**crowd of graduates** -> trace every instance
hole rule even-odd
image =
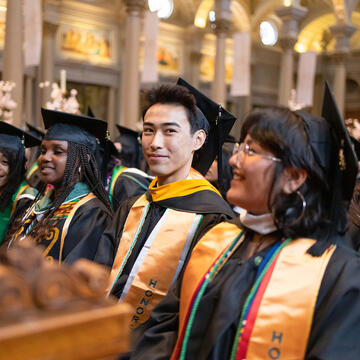
[[[43,249],[43,256],[52,262],[70,264],[82,257],[108,267],[109,273],[106,296],[113,296],[131,306],[132,352],[120,356],[133,359],[354,359],[360,358],[360,347],[357,337],[360,330],[359,231],[360,223],[357,142],[349,136],[329,88],[325,86],[322,116],[316,117],[302,110],[294,111],[279,107],[255,109],[243,119],[238,144],[229,134],[235,120],[234,116],[180,78],[176,85],[163,85],[147,91],[144,98],[142,134],[119,126],[120,135],[113,142],[109,139],[106,122],[96,118],[89,108],[88,116],[41,109],[45,133],[28,124],[28,132],[0,121],[0,254],[27,237]]]

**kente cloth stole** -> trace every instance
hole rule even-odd
[[[26,178],[28,181],[31,177],[38,169],[39,168],[38,165],[37,160],[31,167],[26,176]]]
[[[50,228],[42,244],[44,246],[44,242],[49,243],[44,250],[43,255],[46,259],[51,261],[54,259],[50,256],[47,256],[55,244],[58,240],[60,234],[60,250],[58,262],[61,263],[62,259],[62,254],[65,238],[67,234],[69,226],[77,210],[83,205],[97,196],[91,193],[85,196],[79,200],[69,202],[61,205],[58,210],[54,214],[54,219],[60,220],[65,218],[65,221],[61,229],[56,226]],[[32,210],[30,215],[25,219],[23,224],[17,233],[16,232],[15,238],[21,241],[21,237],[26,236],[30,232],[34,225],[37,221],[36,216]]]
[[[120,300],[131,305],[133,314],[131,320],[130,327],[136,327],[148,319],[152,310],[166,294],[181,270],[192,241],[203,215],[170,209],[166,209],[164,214],[148,237],[133,266],[123,290]],[[149,208],[149,204],[144,194],[135,203],[130,211],[124,226],[123,233],[111,273],[109,293],[121,274],[130,256]]]
[[[241,330],[241,335],[238,343],[235,347],[234,359],[289,359],[293,360],[304,359],[312,322],[316,301],[325,270],[336,246],[330,246],[321,257],[314,257],[306,253],[316,240],[303,238],[290,241],[278,254],[266,273],[251,304],[248,316]],[[171,359],[186,359],[186,342],[191,330],[188,325],[192,318],[196,316],[192,311],[196,294],[204,276],[218,259],[220,254],[224,253],[231,242],[239,232],[238,228],[230,224],[220,224],[209,231],[195,247],[183,277],[180,306],[178,340],[172,355]],[[228,245],[224,239],[229,236]],[[238,242],[241,243],[241,237]]]
[[[15,199],[13,203],[13,205],[11,211],[10,217],[12,216],[16,208],[17,204],[19,198],[27,188],[29,188],[30,187],[26,184],[20,186],[15,195]]]
[[[118,177],[128,168],[124,166],[116,166],[113,172],[109,188],[109,194],[110,202],[112,203],[114,188]]]

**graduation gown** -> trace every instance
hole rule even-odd
[[[356,359],[360,357],[360,346],[358,340],[358,335],[360,331],[360,283],[358,279],[360,268],[360,257],[350,249],[341,246],[337,246],[328,264],[324,274],[316,301],[312,325],[306,349],[306,359],[328,360],[343,359]],[[231,256],[209,285],[201,299],[191,331],[185,359],[189,360],[214,359],[229,359],[240,316],[244,303],[254,283],[259,266],[270,250],[270,246],[256,253],[247,260],[243,260],[250,240],[251,230],[245,240]],[[152,315],[148,322],[135,330],[134,341],[138,343],[130,359],[169,359],[173,351],[178,336],[179,314],[179,303],[181,280],[180,278],[160,304],[153,310]]]
[[[132,197],[137,197],[141,195],[148,190],[148,187],[153,178],[147,174],[140,170],[135,168],[127,168],[123,166],[115,166],[112,171],[111,178],[107,189],[114,211],[116,211],[123,202],[128,199]]]
[[[24,180],[20,185],[16,192],[14,193],[12,198],[10,202],[4,210],[0,212],[0,246],[3,241],[10,223],[11,223],[10,219],[13,220],[22,214],[30,205],[35,198],[37,194],[37,190],[28,186]]]
[[[85,258],[93,261],[100,238],[105,228],[111,222],[111,215],[102,202],[94,195],[90,191],[87,185],[83,183],[77,183],[74,188],[63,203],[57,210],[52,219],[54,223],[48,232],[45,238],[40,241],[40,245],[44,246],[44,256],[51,261],[64,262],[70,264],[80,258]],[[31,230],[41,218],[45,211],[51,207],[50,199],[51,193],[51,189],[43,198],[39,200],[23,220],[24,225],[14,241],[16,241],[26,234],[31,235]]]
[[[162,218],[167,209],[173,209],[182,213],[201,214],[201,220],[191,241],[188,251],[190,251],[199,238],[208,230],[213,226],[222,221],[232,218],[234,214],[229,206],[226,202],[210,184],[198,173],[192,170],[192,174],[196,173],[196,177],[206,186],[197,188],[190,194],[185,194],[183,190],[182,185],[198,184],[189,179],[166,185],[167,186],[164,190],[165,197],[158,197],[151,185],[149,190],[144,196],[144,201],[148,202],[149,206],[146,216],[125,265],[122,270],[120,275],[111,289],[111,294],[119,298],[121,297],[125,285],[137,259],[147,240],[157,224],[161,221],[166,223]],[[108,266],[112,266],[118,250],[119,244],[124,241],[122,237],[125,223],[132,209],[133,205],[138,199],[133,198],[122,204],[115,215],[112,226],[107,228],[101,239],[95,261]],[[153,266],[149,271],[156,279],[156,273],[168,271],[166,266],[163,262],[161,267],[157,266]],[[176,236],[172,236],[167,240],[174,243],[174,241],[181,242]],[[183,228],[184,224],[179,220],[175,227]],[[181,252],[183,248],[181,244],[181,249],[176,250]],[[136,222],[140,224],[140,217]],[[157,183],[155,178],[152,184]],[[164,254],[164,262],[167,260]]]

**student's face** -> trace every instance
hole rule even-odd
[[[253,140],[250,135],[247,135],[244,141],[254,153],[248,154],[241,152],[231,157],[229,162],[233,169],[233,177],[230,188],[226,195],[227,200],[231,203],[245,209],[252,214],[263,214],[269,212],[268,201],[273,180],[276,164],[269,158],[262,157],[262,155],[269,156],[275,156],[260,146],[260,144]],[[238,162],[238,156],[240,157]]]
[[[55,187],[60,187],[64,174],[67,158],[68,141],[52,140],[43,140],[41,146],[41,153],[38,159],[38,163],[40,171],[41,180],[47,184],[51,184]]]
[[[6,184],[8,179],[9,171],[9,166],[8,159],[1,151],[0,154],[0,189],[4,187]]]
[[[155,104],[149,108],[145,115],[143,127],[142,144],[144,155],[152,173],[157,176],[159,185],[163,185],[169,183],[185,179],[187,177],[190,170],[194,152],[200,148],[204,142],[206,136],[204,130],[198,130],[192,135],[190,131],[190,124],[184,107],[175,105],[163,104]]]

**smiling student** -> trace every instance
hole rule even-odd
[[[144,155],[152,173],[156,176],[145,195],[129,200],[121,206],[115,215],[112,226],[107,229],[100,243],[96,261],[112,267],[109,285],[109,293],[132,305],[131,327],[135,327],[148,319],[152,308],[161,300],[177,277],[182,268],[187,255],[194,245],[198,236],[216,224],[233,216],[232,210],[219,193],[203,176],[208,170],[216,154],[216,144],[220,147],[235,121],[234,117],[221,108],[216,104],[181,79],[181,85],[168,86],[164,85],[147,93],[147,106],[144,112],[142,143]]]
[[[0,245],[5,236],[11,217],[15,217],[23,211],[34,199],[37,193],[36,189],[31,188],[26,184],[25,179],[26,165],[25,148],[29,148],[40,144],[40,141],[31,135],[16,127],[3,121],[0,121]]]
[[[197,243],[182,275],[163,301],[153,311],[150,319],[143,327],[144,335],[132,355],[131,360],[162,360],[283,359],[351,360],[360,358],[358,335],[360,331],[360,257],[354,252],[342,246],[346,225],[347,207],[351,198],[357,171],[357,162],[347,133],[328,88],[325,93],[323,118],[314,117],[304,111],[293,112],[284,108],[265,108],[252,111],[244,120],[240,136],[241,144],[236,148],[230,161],[234,174],[227,196],[230,202],[247,210],[236,221],[217,224]]]
[[[42,109],[44,124],[47,131],[41,145],[41,153],[38,159],[41,179],[44,183],[51,185],[51,190],[36,200],[23,217],[17,219],[12,228],[8,237],[9,245],[27,235],[31,236],[40,244],[45,247],[44,256],[50,260],[71,263],[80,258],[86,258],[93,261],[100,237],[111,218],[111,206],[101,181],[99,172],[94,155],[97,143],[96,138],[105,136],[106,123],[100,120],[89,117],[50,110]]]

